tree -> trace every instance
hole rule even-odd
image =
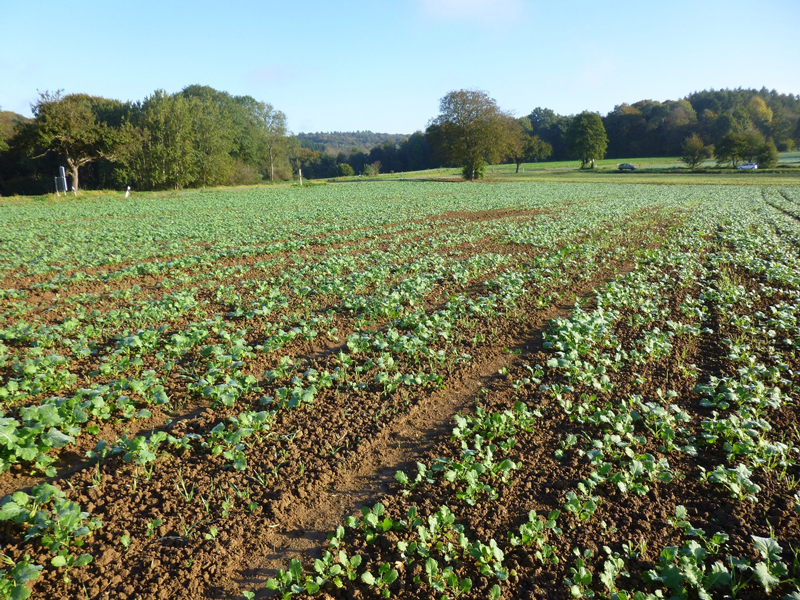
[[[9,148],[8,142],[14,137],[18,125],[22,125],[30,120],[21,115],[8,111],[2,111],[2,107],[0,107],[0,151],[8,150]]]
[[[777,148],[773,140],[769,138],[761,147],[756,157],[755,158],[759,168],[773,168],[777,166],[779,161],[779,156]]]
[[[160,89],[135,106],[130,121],[122,127],[129,141],[125,145],[122,158],[128,176],[132,182],[142,189],[178,189],[188,186],[197,179],[198,167],[194,145],[195,129],[193,107],[197,100],[178,94],[170,95]]]
[[[427,131],[429,141],[436,151],[446,162],[462,165],[465,178],[471,181],[481,176],[481,165],[497,163],[505,153],[509,133],[508,120],[511,116],[499,109],[495,100],[482,91],[472,90],[460,90],[450,92],[440,100],[440,114],[430,121]]]
[[[694,169],[704,161],[712,156],[712,149],[704,144],[703,140],[696,133],[684,139],[682,146],[682,160],[689,168]]]
[[[715,146],[715,151],[718,165],[724,165],[730,163],[734,168],[738,165],[747,150],[747,141],[744,134],[736,131],[729,131]]]
[[[509,135],[508,144],[508,156],[513,160],[516,165],[516,172],[519,173],[520,165],[524,162],[535,162],[543,160],[552,154],[552,146],[537,136],[532,135],[531,121],[526,117],[514,120],[510,124],[511,131]]]
[[[730,163],[734,168],[741,162],[759,162],[763,159],[768,163],[777,162],[773,159],[771,150],[763,135],[758,131],[752,128],[743,132],[731,131],[723,137],[716,149],[717,160],[720,165]],[[777,158],[777,149],[775,149],[775,158]],[[771,141],[773,149],[775,143]]]
[[[753,123],[762,133],[769,134],[771,125],[773,118],[773,111],[760,96],[753,96],[747,104],[747,109]]]
[[[193,141],[196,166],[196,179],[189,183],[193,186],[210,186],[228,183],[234,171],[235,163],[232,154],[239,149],[238,139],[241,135],[242,123],[237,123],[235,117],[242,109],[227,92],[221,92],[209,86],[191,85],[183,89],[179,94],[187,100],[193,119]]]
[[[800,118],[797,119],[796,125],[793,132],[793,142],[794,140],[796,146],[800,147]]]
[[[431,168],[436,166],[434,159],[434,152],[425,134],[418,130],[406,139],[402,140],[398,151],[402,166],[402,171],[413,171]]]
[[[520,166],[526,159],[526,155],[527,143],[530,138],[530,120],[526,118],[513,120],[509,124],[508,146],[507,151],[508,156],[516,165],[516,171],[518,174]]]
[[[270,182],[275,182],[275,165],[280,157],[285,158],[287,147],[287,133],[286,116],[282,111],[276,110],[271,104],[260,102],[255,113],[262,138],[269,171]]]
[[[376,177],[379,175],[381,167],[382,166],[380,161],[374,161],[373,163],[364,165],[362,173],[364,177]]]
[[[81,94],[62,96],[60,91],[53,93],[45,91],[31,108],[34,115],[33,129],[35,142],[40,151],[39,158],[49,153],[54,153],[62,157],[66,162],[70,173],[72,186],[75,190],[79,189],[79,169],[84,166],[101,158],[115,160],[114,147],[117,140],[116,131],[103,122],[99,122],[94,110],[96,104],[110,102],[103,99]]]
[[[533,110],[528,116],[531,122],[531,127],[532,135],[539,136],[542,140],[550,145],[552,149],[552,157],[558,159],[564,159],[568,157],[566,150],[566,132],[571,121],[570,117],[559,115],[549,109],[539,107]]]
[[[567,131],[567,147],[572,156],[581,160],[581,169],[585,168],[589,163],[593,169],[595,161],[604,157],[608,142],[606,132],[599,114],[586,111],[573,118]]]

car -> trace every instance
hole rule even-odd
[[[638,168],[634,165],[629,163],[621,163],[623,164],[619,164],[618,169],[621,171],[627,170],[632,171],[636,170]]]
[[[747,163],[737,166],[738,171],[739,170],[756,170],[759,166],[755,163]]]

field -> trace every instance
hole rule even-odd
[[[0,598],[261,598],[311,595],[320,598],[597,598],[649,600],[660,598],[800,598],[800,432],[797,428],[800,356],[800,185],[748,177],[746,185],[673,184],[520,182],[479,184],[409,181],[161,194],[0,202],[0,539],[4,560]]]
[[[602,159],[597,161],[594,169],[580,170],[580,162],[575,160],[549,161],[522,164],[517,174],[515,164],[488,165],[486,175],[489,181],[579,182],[584,183],[628,182],[632,179],[639,183],[686,183],[686,177],[690,175],[692,184],[777,185],[796,185],[800,163],[800,152],[782,152],[779,157],[779,165],[774,169],[762,170],[753,178],[754,173],[738,171],[729,167],[719,168],[715,160],[706,160],[698,172],[692,173],[678,157],[657,157]],[[461,179],[459,168],[440,168],[402,173],[381,173],[376,180],[416,179],[431,180]],[[618,165],[622,163],[632,163],[638,167],[636,172],[619,172]],[[360,181],[357,177],[337,177],[335,181]],[[375,181],[371,178],[361,181]]]

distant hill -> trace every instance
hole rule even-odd
[[[0,149],[5,148],[9,139],[13,136],[15,127],[17,123],[24,123],[31,120],[19,114],[9,111],[0,111]]]
[[[311,150],[328,151],[335,153],[342,152],[349,154],[354,147],[363,152],[367,153],[373,148],[387,141],[397,143],[408,136],[404,134],[377,133],[369,131],[355,131],[357,132],[303,133],[296,134],[302,146]]]

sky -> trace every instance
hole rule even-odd
[[[172,94],[191,84],[207,85],[234,95],[250,95],[283,111],[293,132],[367,131],[408,134],[423,129],[439,112],[439,99],[454,89],[478,89],[487,92],[502,109],[521,117],[542,106],[566,115],[588,110],[606,114],[619,104],[644,100],[675,100],[705,88],[766,88],[789,94],[800,94],[800,0],[585,1],[521,0],[309,0],[298,2],[263,0],[192,1],[144,0],[124,3],[112,0],[0,0],[0,107],[28,116],[40,90],[83,93],[126,101],[142,100],[160,88]]]

